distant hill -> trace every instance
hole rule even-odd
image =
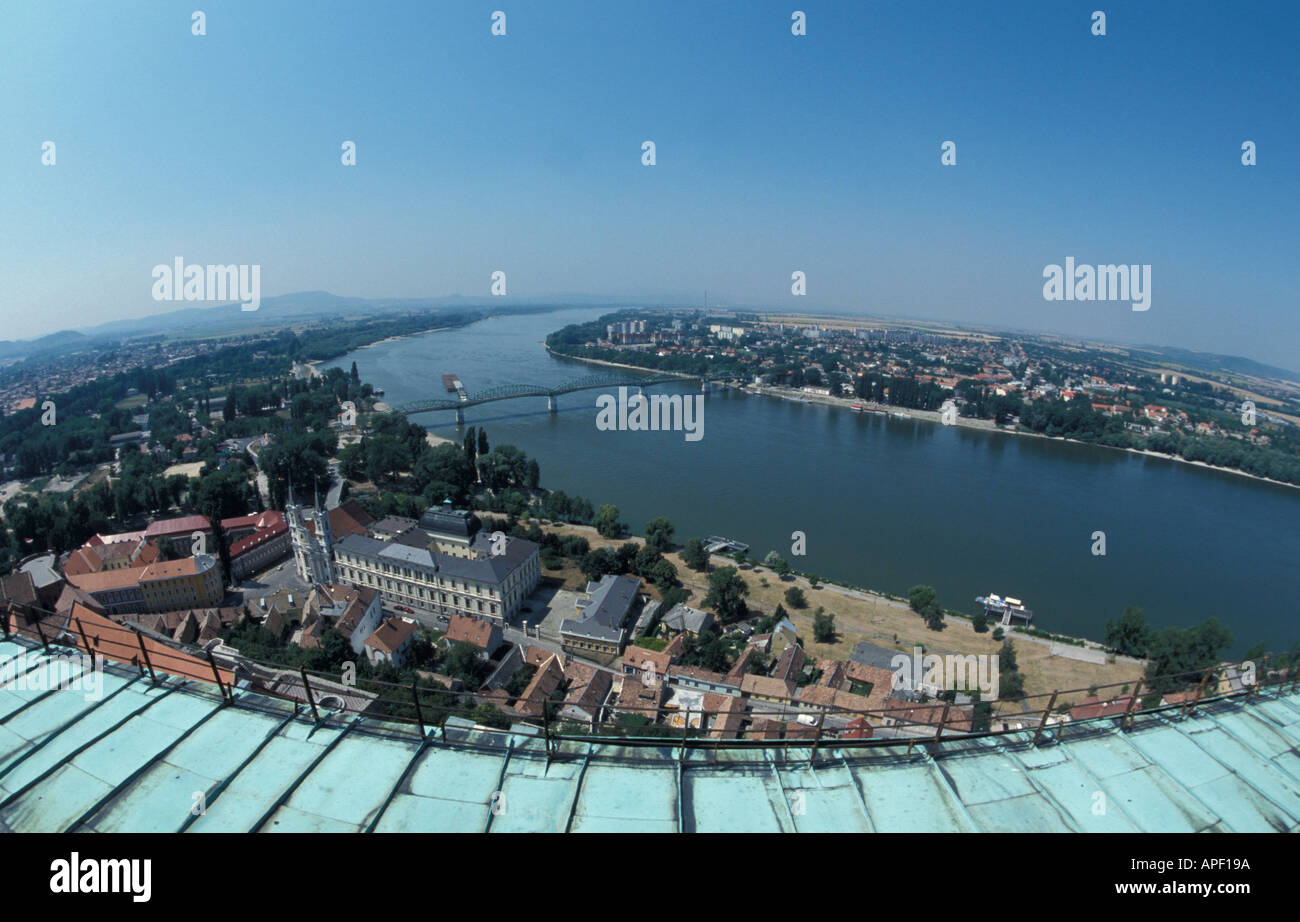
[[[0,360],[38,356],[73,351],[91,344],[91,338],[82,333],[75,331],[59,331],[34,340],[18,341],[0,341]]]
[[[1278,379],[1300,384],[1300,372],[1293,371],[1265,364],[1243,357],[1200,352],[1173,347],[1142,346],[1143,350],[1151,354],[1162,357],[1169,361],[1193,368],[1212,372],[1241,374],[1261,378]]]

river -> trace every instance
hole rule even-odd
[[[1225,473],[1099,447],[863,414],[715,388],[705,398],[703,439],[688,442],[681,432],[600,431],[596,425],[598,389],[561,395],[558,414],[547,414],[545,398],[530,397],[481,405],[465,410],[466,425],[485,427],[492,445],[513,443],[540,462],[543,485],[616,506],[635,532],[659,514],[674,522],[677,539],[715,533],[747,542],[758,558],[774,549],[800,569],[837,581],[903,594],[916,582],[934,586],[944,607],[972,613],[976,594],[995,593],[1020,597],[1035,613],[1036,628],[1103,640],[1106,619],[1117,619],[1127,604],[1141,606],[1153,626],[1190,625],[1214,615],[1234,633],[1233,655],[1258,642],[1285,649],[1296,641],[1300,588],[1300,491]],[[589,321],[611,310],[585,308],[498,318],[363,348],[327,365],[357,366],[363,379],[384,389],[389,404],[446,394],[440,379],[445,372],[459,375],[470,394],[512,382],[551,385],[606,369],[550,356],[542,345],[546,334],[567,324]],[[412,417],[439,435],[458,438],[452,411]],[[806,534],[806,557],[791,557],[792,532]],[[698,385],[657,386],[654,392],[698,394]],[[1106,554],[1092,554],[1095,531],[1105,532]]]

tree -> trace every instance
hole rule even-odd
[[[726,646],[719,635],[710,629],[700,633],[699,639],[689,646],[689,650],[683,656],[683,664],[717,672],[726,672],[730,667],[730,656]]]
[[[986,613],[982,610],[973,614],[971,620],[973,629],[977,633],[983,633],[988,631],[988,618]]]
[[[836,635],[833,614],[825,613],[823,608],[819,607],[814,616],[814,639],[819,643],[834,643]]]
[[[943,611],[938,601],[936,591],[931,587],[917,584],[910,589],[908,595],[910,607],[924,618],[928,627],[933,630],[941,630],[944,624]]]
[[[607,504],[601,506],[595,516],[593,523],[600,535],[607,538],[618,538],[623,532],[624,528],[622,523],[618,522],[619,511],[617,506]]]
[[[675,566],[665,558],[661,557],[652,565],[647,577],[658,587],[662,590],[675,586],[677,582],[677,571]]]
[[[469,427],[464,436],[463,445],[464,454],[472,468],[476,468],[477,449],[476,432],[475,427]]]
[[[785,602],[795,609],[802,609],[807,607],[807,600],[804,593],[800,587],[794,586],[790,586],[784,594]]]
[[[708,569],[710,556],[705,550],[702,539],[694,537],[687,540],[681,552],[682,559],[688,566],[697,571],[704,571]]]
[[[1023,694],[1024,686],[1024,679],[1018,669],[1018,665],[1014,647],[1010,639],[1004,639],[998,655],[999,698],[1011,698],[1018,697]]]
[[[617,566],[616,573],[631,573],[636,572],[636,559],[642,547],[634,542],[623,542],[614,553]]]
[[[441,504],[444,499],[451,498],[455,504],[466,501],[475,482],[475,474],[473,466],[464,453],[453,444],[445,443],[422,450],[411,471],[409,483],[411,488],[422,495],[432,504]]]
[[[451,645],[442,667],[444,673],[461,679],[469,691],[477,690],[484,676],[484,663],[479,654],[478,648],[466,641],[457,641]]]
[[[351,364],[350,376],[353,383],[359,385],[360,383],[360,378],[357,366],[355,360]]]
[[[218,517],[210,516],[209,523],[212,531],[221,570],[222,582],[223,587],[232,584],[232,567],[228,544],[224,530]]]
[[[748,592],[748,585],[739,575],[736,567],[722,567],[709,575],[709,590],[702,604],[716,612],[720,621],[726,623],[739,620],[747,615],[747,609],[744,599]]]
[[[689,598],[689,594],[685,589],[678,585],[671,585],[661,590],[661,604],[659,610],[661,614],[666,613],[679,603],[685,603]]]
[[[1106,624],[1106,645],[1119,654],[1137,657],[1145,657],[1151,640],[1151,630],[1145,620],[1143,609],[1133,606],[1127,606],[1118,623],[1108,620]]]
[[[359,482],[365,480],[366,470],[366,458],[365,439],[360,442],[351,444],[344,447],[339,453],[339,469],[344,478]]]
[[[490,449],[488,439],[485,430],[480,428],[478,432],[478,439],[477,452],[480,456],[489,453]]]
[[[647,545],[661,552],[671,549],[671,540],[675,529],[671,522],[665,517],[658,517],[647,523],[645,529]]]
[[[649,578],[651,572],[658,562],[664,559],[659,551],[651,545],[647,544],[640,547],[633,562],[634,573],[644,578]]]
[[[918,613],[923,613],[937,598],[935,591],[932,587],[921,585],[913,585],[908,593],[909,606]]]
[[[1222,650],[1233,642],[1231,632],[1210,617],[1197,628],[1164,628],[1151,634],[1148,650],[1148,664],[1144,678],[1151,691],[1163,694],[1197,684],[1205,672],[1218,665]]]
[[[607,548],[600,548],[588,552],[584,555],[579,563],[579,568],[590,581],[598,581],[605,575],[620,572],[614,556]]]

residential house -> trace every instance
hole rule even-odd
[[[403,619],[391,618],[382,622],[378,628],[366,637],[364,642],[366,654],[372,665],[387,661],[396,669],[401,669],[405,664],[407,653],[416,636],[416,623]]]

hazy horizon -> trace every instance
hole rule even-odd
[[[207,304],[152,300],[153,267],[172,262],[260,265],[262,299],[313,290],[369,299],[488,298],[494,270],[507,273],[505,304],[558,300],[587,289],[629,299],[703,298],[720,307],[929,320],[1235,355],[1291,370],[1300,338],[1289,272],[1300,237],[1292,213],[1300,184],[1286,160],[1295,145],[1300,92],[1290,41],[1300,14],[1292,5],[1249,3],[1226,14],[1213,4],[1161,2],[1108,10],[1107,35],[1091,35],[1092,4],[1009,3],[986,9],[947,1],[925,11],[899,4],[660,4],[622,8],[578,0],[507,10],[507,35],[491,35],[493,5],[445,8],[402,2],[377,10],[241,3],[206,10],[206,35],[192,35],[190,9],[8,6],[0,14],[0,85],[10,106],[0,126],[0,174],[7,178],[0,265],[7,284],[0,311],[9,338],[24,339]],[[1079,263],[1151,265],[1151,309],[1134,312],[1126,301],[1045,301],[1042,271],[1073,256]],[[807,12],[807,35],[791,35],[791,9]],[[957,165],[940,165],[942,142],[957,143]],[[1242,165],[1242,142],[1257,144],[1258,166]],[[807,296],[791,294],[793,271],[807,273]],[[656,165],[642,166],[642,141],[656,143]],[[342,142],[356,143],[356,166],[341,164]],[[42,164],[44,142],[56,142],[56,164]]]

